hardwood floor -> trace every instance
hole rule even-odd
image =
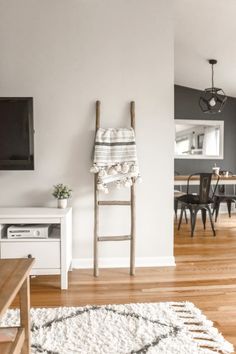
[[[129,276],[127,269],[102,269],[99,278],[94,278],[91,270],[75,270],[69,275],[69,291],[62,291],[58,288],[59,284],[59,276],[43,276],[32,278],[31,283],[31,306],[76,306],[90,304],[97,304],[141,302],[178,301],[191,301],[204,312],[208,319],[214,321],[215,325],[230,342],[236,347],[236,214],[230,220],[227,215],[220,215],[216,227],[217,236],[213,237],[208,222],[204,232],[200,221],[197,222],[195,236],[191,239],[189,227],[183,222],[181,230],[177,232],[175,224],[175,245],[176,267],[150,268],[137,268],[135,277]]]
[[[216,237],[213,237],[208,220],[206,231],[204,231],[200,220],[197,222],[195,235],[192,239],[190,236],[190,226],[183,223],[180,231],[177,231],[175,224],[175,253],[177,264],[179,271],[176,282],[179,286],[174,286],[173,291],[178,292],[178,287],[182,293],[184,298],[185,296],[205,313],[209,320],[214,321],[215,325],[225,337],[236,347],[236,215],[233,214],[230,219],[227,214],[222,214],[215,225],[216,229]],[[182,280],[180,274],[183,274]]]

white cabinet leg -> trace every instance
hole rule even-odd
[[[64,272],[62,272],[61,275],[61,289],[68,289],[68,272],[66,271]]]

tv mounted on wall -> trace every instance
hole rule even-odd
[[[34,170],[34,139],[33,116],[33,97],[0,97],[0,170]]]

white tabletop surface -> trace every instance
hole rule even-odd
[[[71,209],[71,207],[70,207],[63,209],[58,208],[40,207],[5,207],[1,207],[0,210],[0,218],[23,217],[28,218],[35,217],[33,218],[42,217],[64,217]]]

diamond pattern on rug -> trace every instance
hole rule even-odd
[[[223,338],[201,312],[192,303],[170,303],[154,303],[76,307],[45,308],[31,309],[32,354],[133,354],[191,354],[210,354],[220,352],[226,354],[233,352],[233,346]],[[19,310],[9,310],[0,323],[1,326],[19,325]]]

